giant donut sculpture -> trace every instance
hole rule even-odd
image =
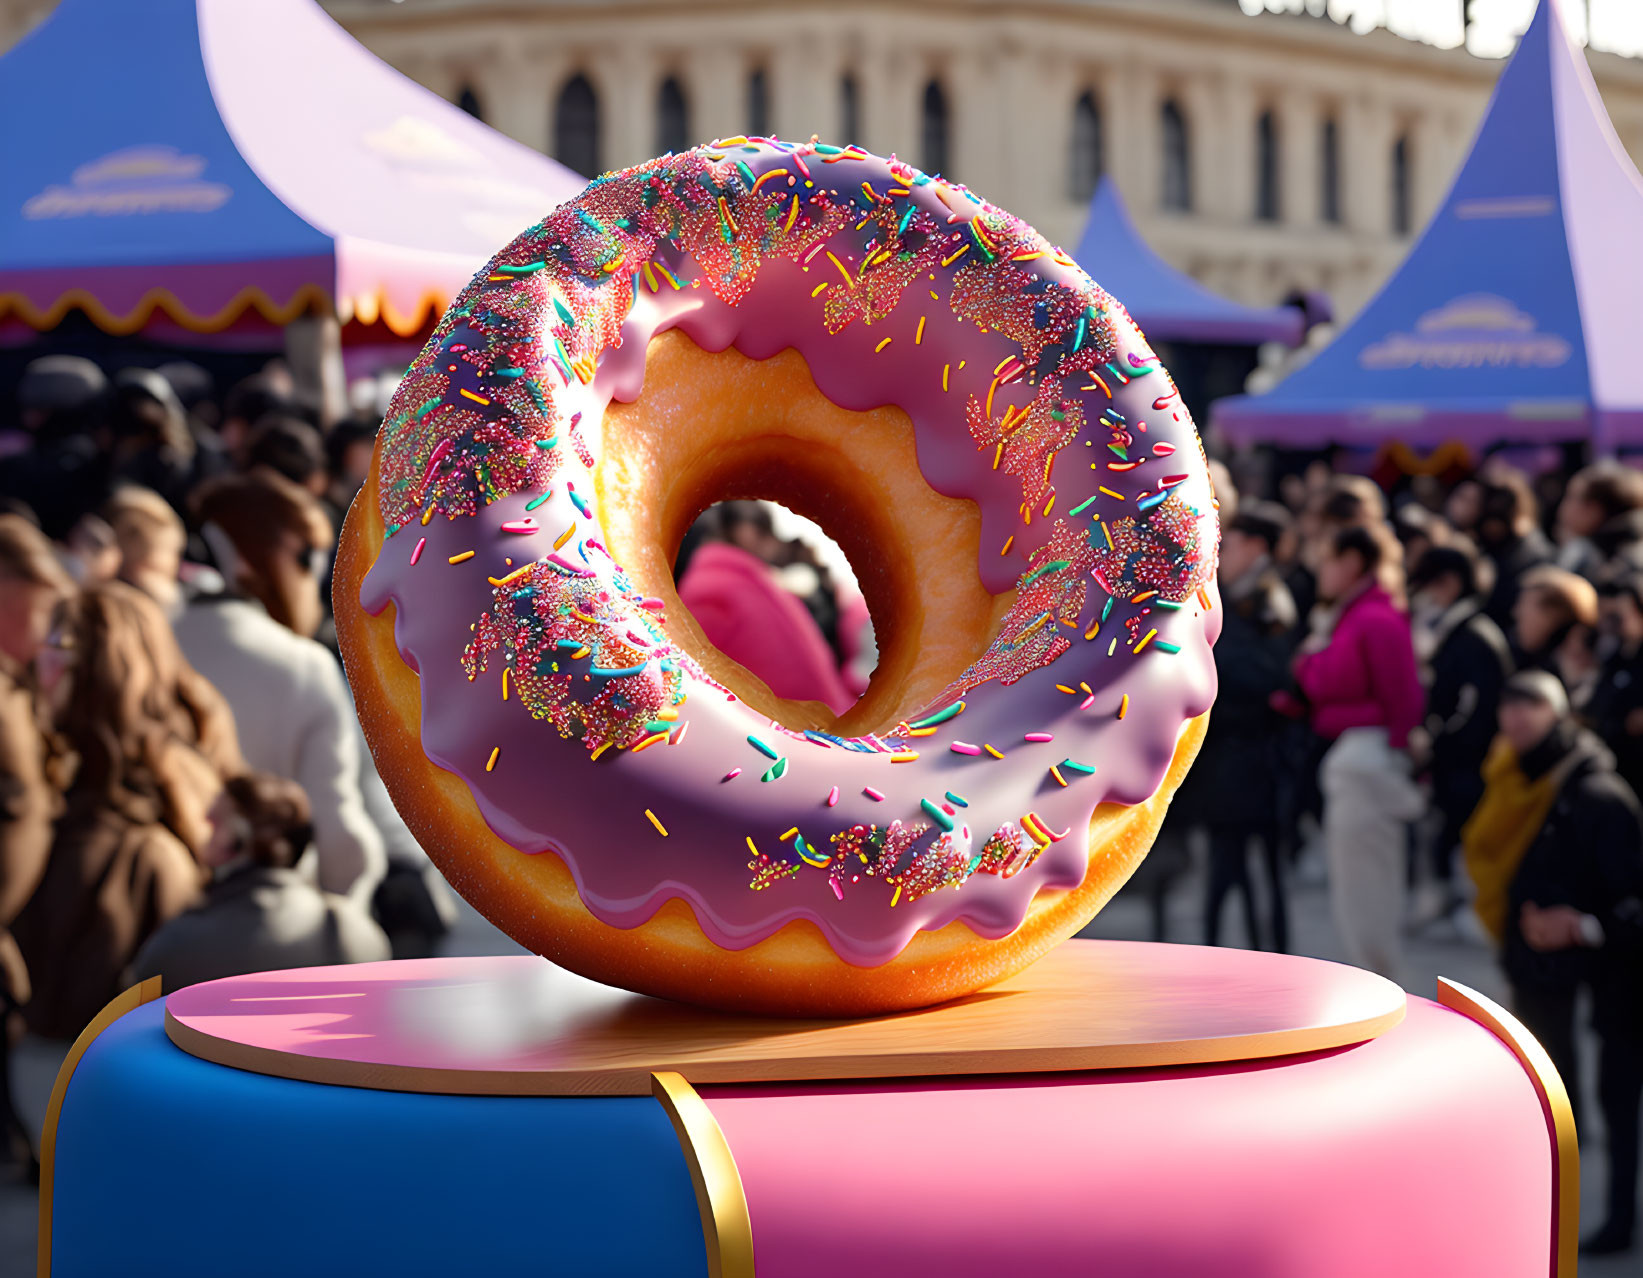
[[[529,949],[597,980],[691,1002],[783,1014],[854,1015],[917,1006],[967,993],[1016,971],[1088,922],[1141,861],[1201,740],[1215,686],[1217,520],[1202,447],[1171,379],[1121,306],[1030,227],[957,185],[851,147],[733,138],[604,176],[503,249],[453,303],[397,393],[344,533],[335,587],[339,636],[368,740],[395,802],[444,875],[484,914]],[[856,566],[880,643],[872,685],[848,713],[781,699],[710,645],[677,598],[670,569],[684,530],[716,500],[768,497],[818,521]]]

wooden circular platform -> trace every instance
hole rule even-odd
[[[403,1091],[527,1095],[649,1095],[653,1072],[674,1071],[696,1084],[1085,1070],[1192,1064],[1286,1055],[1348,1045],[1372,1038],[1403,1019],[1406,994],[1392,982],[1361,969],[1300,957],[1206,947],[1110,941],[1069,941],[1026,971],[992,988],[931,1008],[852,1022],[745,1017],[645,997],[601,986],[531,956],[431,959],[254,974],[189,987],[167,995],[166,1031],[176,1046],[206,1060],[251,1071],[315,1082]]]

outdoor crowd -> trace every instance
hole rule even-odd
[[[11,404],[0,404],[0,1111],[0,1162],[33,1158],[9,1086],[9,1049],[25,1032],[68,1041],[131,982],[159,974],[168,988],[244,972],[428,954],[454,920],[454,900],[393,807],[367,749],[336,650],[330,579],[341,520],[367,472],[380,418],[348,418],[323,429],[280,362],[218,394],[208,372],[187,362],[107,373],[86,358],[48,355],[26,366]],[[706,513],[689,532],[678,560],[680,594],[717,647],[765,675],[779,693],[819,697],[842,712],[863,689],[875,659],[864,603],[840,592],[808,544],[776,535],[767,506],[730,501]]]
[[[278,362],[222,392],[192,363],[106,373],[88,359],[52,355],[29,364],[0,419],[0,1037],[0,1101],[12,1157],[30,1158],[4,1075],[5,1047],[25,1032],[70,1039],[126,984],[158,973],[169,987],[240,972],[428,953],[453,919],[451,897],[391,805],[366,748],[335,648],[328,582],[340,520],[367,472],[378,419],[347,419],[322,428]],[[1308,842],[1324,851],[1336,929],[1350,960],[1397,979],[1407,929],[1472,927],[1496,948],[1519,1015],[1570,1081],[1578,1079],[1576,1017],[1584,996],[1596,1034],[1610,1215],[1587,1249],[1621,1251],[1633,1243],[1643,1071],[1643,516],[1643,471],[1606,462],[1535,478],[1490,462],[1448,487],[1420,477],[1394,491],[1318,463],[1271,486],[1278,500],[1239,500],[1231,474],[1215,464],[1222,519],[1220,689],[1206,744],[1133,888],[1153,894],[1157,928],[1187,829],[1203,830],[1208,851],[1203,940],[1217,943],[1228,898],[1239,896],[1249,945],[1287,950],[1286,878]],[[842,711],[861,691],[876,659],[865,604],[842,594],[805,544],[776,536],[766,507],[733,501],[706,513],[680,548],[679,593],[712,641],[789,696],[818,697]],[[1267,886],[1252,891],[1251,853]]]
[[[106,374],[80,357],[48,356],[29,364],[0,422],[0,1006],[0,1062],[23,1031],[69,1040],[124,986],[156,974],[170,987],[234,973],[427,953],[453,919],[451,897],[393,808],[370,759],[333,644],[328,581],[339,522],[367,470],[378,422],[344,419],[322,434],[279,364],[217,396],[205,371],[189,363]],[[8,1073],[0,1073],[6,1142],[13,1160],[32,1157],[11,1103]]]
[[[1584,1144],[1602,1131],[1609,1164],[1608,1219],[1584,1244],[1589,1252],[1627,1251],[1634,1239],[1643,1061],[1643,683],[1643,472],[1612,461],[1536,478],[1488,462],[1446,490],[1428,477],[1405,482],[1391,500],[1376,482],[1316,465],[1277,484],[1280,501],[1238,500],[1228,472],[1216,465],[1223,531],[1220,571],[1225,626],[1214,652],[1221,686],[1203,751],[1176,801],[1147,881],[1161,928],[1172,852],[1186,826],[1208,833],[1205,941],[1216,943],[1227,897],[1240,893],[1250,945],[1288,948],[1285,879],[1313,819],[1327,869],[1334,925],[1350,961],[1398,979],[1403,933],[1443,925],[1485,932],[1505,969],[1514,1011],[1545,1047],[1569,1086]],[[1579,1112],[1576,1013],[1584,989],[1601,1050],[1598,1073],[1601,1130]],[[1248,868],[1252,845],[1264,872],[1268,918],[1260,918]]]

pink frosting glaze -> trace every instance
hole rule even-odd
[[[603,178],[501,252],[456,302],[402,386],[385,426],[379,499],[390,533],[360,592],[368,612],[396,604],[396,646],[422,681],[422,742],[430,760],[464,778],[491,829],[520,852],[560,854],[592,913],[616,927],[637,927],[671,897],[684,899],[717,945],[745,948],[797,918],[813,920],[842,959],[861,966],[888,962],[916,932],[960,919],[986,938],[1013,932],[1038,890],[1076,887],[1088,869],[1085,827],[1100,802],[1141,803],[1158,789],[1184,725],[1214,700],[1215,517],[1203,454],[1174,386],[1123,309],[1026,225],[955,186],[861,151],[759,140],[709,146]],[[557,460],[566,448],[593,464],[605,405],[639,397],[649,339],[673,327],[710,352],[732,347],[756,360],[796,348],[825,396],[849,410],[899,406],[913,421],[920,472],[936,491],[977,502],[981,516],[980,580],[992,592],[1019,587],[1017,605],[989,652],[901,735],[841,740],[775,726],[712,681],[669,638],[666,619],[609,559],[586,474]],[[866,842],[848,832],[871,825],[892,835]]]

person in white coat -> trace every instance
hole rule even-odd
[[[323,614],[318,577],[332,533],[314,497],[273,472],[260,470],[211,482],[199,493],[197,508],[205,541],[227,586],[218,592],[166,590],[176,580],[184,538],[180,523],[164,524],[164,505],[138,492],[117,493],[108,510],[122,548],[122,577],[158,595],[167,593],[177,640],[193,666],[216,686],[233,710],[247,767],[297,782],[308,798],[314,835],[316,881],[322,889],[368,903],[387,866],[383,839],[362,798],[360,736],[350,695],[335,657],[311,636]]]

